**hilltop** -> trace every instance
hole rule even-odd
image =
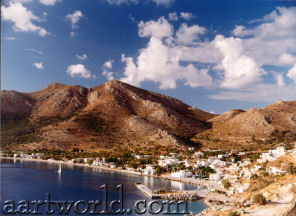
[[[66,149],[81,148],[89,150],[118,149],[134,150],[168,148],[184,145],[191,145],[198,146],[198,143],[190,140],[196,134],[211,128],[211,123],[206,121],[216,116],[192,107],[177,99],[135,87],[119,81],[113,80],[94,88],[85,88],[77,85],[71,86],[57,83],[53,83],[40,91],[29,93],[24,93],[13,91],[2,91],[2,146],[14,149],[24,148],[35,149],[47,148],[52,149]]]
[[[119,151],[123,150],[154,153],[178,149],[182,146],[192,146],[205,149],[238,150],[263,150],[275,147],[276,145],[296,140],[296,101],[283,102],[278,101],[262,109],[254,108],[247,110],[235,109],[219,115],[215,115],[192,107],[175,98],[142,89],[116,80],[112,80],[94,88],[87,88],[77,85],[71,86],[57,83],[53,83],[39,91],[28,93],[13,91],[2,91],[1,123],[2,127],[2,147],[10,149],[59,149],[63,150],[82,149],[90,151],[111,150]]]

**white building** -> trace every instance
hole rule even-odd
[[[268,152],[264,153],[261,154],[260,159],[256,160],[258,161],[256,162],[263,163],[267,161],[273,161],[282,156],[286,154],[286,152],[284,148],[285,147],[278,147],[274,150],[269,150]]]
[[[230,171],[231,172],[235,172],[239,171],[238,165],[235,163],[234,163],[232,164],[228,167],[229,172]]]
[[[168,167],[168,166],[177,164],[180,162],[176,159],[172,158],[164,158],[166,159],[162,159],[158,161],[158,165],[162,167]]]
[[[280,175],[285,173],[282,169],[275,167],[271,166],[273,167],[269,167],[268,169],[268,173],[274,175]]]
[[[146,165],[146,168],[144,170],[144,174],[147,175],[154,175],[155,174],[155,170],[153,166],[151,165]]]
[[[224,161],[220,160],[216,159],[218,160],[213,161],[209,167],[213,169],[214,170],[218,169],[216,168],[221,168],[226,167],[227,163]]]
[[[195,165],[195,168],[205,167],[209,165],[210,164],[206,161],[202,161],[204,160],[200,161],[197,161]]]
[[[220,173],[216,173],[214,174],[210,174],[209,179],[211,181],[216,181],[216,182],[220,181],[223,177],[224,176]]]
[[[235,188],[238,193],[242,193],[249,188],[250,184],[248,183],[246,183],[242,185],[240,184],[235,185]]]
[[[187,178],[192,177],[192,173],[191,172],[187,172],[184,170],[179,170],[181,171],[173,172],[171,173],[171,177],[178,178]]]

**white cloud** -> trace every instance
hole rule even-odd
[[[6,37],[3,39],[8,40],[16,40],[18,38],[14,37]]]
[[[52,6],[56,4],[56,3],[62,1],[60,0],[39,0],[40,3],[46,6]]]
[[[186,44],[190,44],[194,41],[198,39],[198,35],[200,34],[204,34],[206,30],[204,27],[201,27],[197,25],[193,25],[188,27],[187,24],[183,23],[179,29],[176,34],[176,38],[178,43]]]
[[[283,75],[283,73],[272,72],[273,75],[276,82],[276,84],[278,87],[282,87],[286,85]]]
[[[256,62],[255,60],[245,54],[244,48],[241,39],[237,38],[225,38],[220,35],[215,37],[214,43],[218,49],[219,49],[223,56],[222,61],[218,65],[218,69],[224,70],[223,79],[221,83],[221,87],[237,89],[241,88],[259,81],[261,81],[261,75],[264,73],[260,66]]]
[[[233,100],[249,102],[273,102],[279,100],[287,101],[288,100],[295,100],[296,96],[296,86],[294,85],[288,85],[280,87],[275,84],[256,84],[258,85],[251,86],[247,88],[243,88],[239,90],[231,91],[222,91],[216,94],[210,95],[210,98],[217,100]]]
[[[269,14],[265,16],[262,23],[252,28],[244,28],[241,34],[242,34],[248,37],[243,39],[244,46],[246,47],[246,53],[251,56],[255,59],[262,64],[278,66],[287,65],[288,63],[292,66],[295,62],[287,60],[287,56],[284,54],[292,54],[296,49],[296,7],[291,7],[287,8],[279,7]],[[278,59],[282,57],[282,61]]]
[[[40,55],[44,54],[43,53],[42,51],[32,48],[28,48],[30,49],[26,49],[24,50],[34,52]]]
[[[178,17],[177,12],[173,12],[168,14],[169,20],[174,21],[178,21]]]
[[[212,83],[212,78],[208,74],[208,69],[197,69],[193,64],[189,64],[185,66],[181,65],[179,57],[177,52],[166,45],[158,38],[151,36],[150,40],[146,48],[140,50],[140,53],[136,60],[136,61],[131,57],[125,57],[125,55],[122,56],[122,60],[125,64],[124,72],[124,76],[121,80],[128,83],[139,86],[143,81],[148,80],[155,82],[160,84],[160,88],[164,89],[173,88],[177,87],[176,81],[179,80],[184,81],[185,85],[196,87],[200,86],[209,87]]]
[[[40,36],[44,36],[50,34],[45,29],[41,27],[34,24],[33,21],[41,21],[41,19],[33,14],[33,13],[21,4],[22,3],[16,2],[10,2],[8,6],[1,6],[1,10],[2,18],[5,21],[10,21],[14,23],[13,27],[15,31],[32,32],[37,32]]]
[[[247,30],[245,26],[240,25],[236,25],[233,31],[232,30],[232,34],[239,37],[240,36],[245,36],[250,34],[252,32],[248,30]]]
[[[292,55],[288,53],[282,53],[284,54],[280,55],[279,60],[279,62],[285,65],[291,65],[295,63],[296,63],[296,56]]]
[[[168,6],[167,7],[173,4],[175,0],[151,0],[155,3],[157,3],[155,4],[159,6],[160,5]]]
[[[137,4],[141,1],[137,0],[107,0],[105,1],[111,5],[115,5],[117,6],[125,4]],[[164,5],[162,6],[167,6],[167,7],[173,4],[175,0],[150,0],[155,3],[156,3],[157,6]]]
[[[71,22],[73,30],[74,28],[78,28],[78,26],[76,25],[78,22],[83,16],[82,12],[78,10],[75,11],[71,14],[67,14],[66,16],[67,20],[68,18]]]
[[[33,66],[36,67],[36,68],[42,70],[40,69],[44,69],[43,63],[41,62],[37,62],[33,63]]]
[[[172,36],[173,32],[173,26],[163,17],[161,17],[156,21],[153,20],[146,22],[141,21],[138,26],[139,30],[139,36],[142,37],[148,37],[152,36],[161,39],[163,38]]]
[[[180,15],[180,17],[186,20],[189,20],[193,18],[194,16],[193,17],[192,13],[188,12],[181,12]]]
[[[31,0],[9,0],[9,2],[14,3],[25,3],[33,1]]]
[[[107,0],[108,3],[112,5],[115,5],[128,4],[132,3],[137,4],[138,2],[138,0]]]
[[[76,37],[78,33],[77,33],[73,31],[71,33],[70,31],[70,36],[74,38]]]
[[[86,68],[83,64],[78,64],[74,65],[70,65],[67,69],[67,73],[72,77],[89,78],[93,77],[92,76],[91,72],[88,70]]]
[[[80,55],[82,56],[78,55],[75,55],[78,60],[83,61],[87,60],[88,58],[89,57],[85,54]]]
[[[288,77],[293,80],[296,85],[296,63],[288,72],[287,77]]]
[[[112,64],[113,60],[109,60],[105,62],[102,67],[103,70],[102,75],[106,76],[107,80],[113,80],[114,78],[112,70],[111,72],[112,66]]]
[[[272,12],[261,19],[252,24],[252,27],[236,25],[234,29],[231,33],[237,37],[229,37],[217,35],[214,40],[210,41],[208,39],[200,40],[199,36],[206,33],[208,30],[196,24],[191,26],[184,24],[175,32],[172,24],[162,16],[157,20],[152,20],[145,22],[141,21],[138,26],[139,28],[139,36],[150,38],[146,46],[138,51],[140,53],[135,57],[131,57],[122,55],[122,61],[125,65],[123,74],[122,81],[139,86],[145,81],[151,81],[159,84],[159,88],[176,88],[178,83],[182,82],[186,85],[193,87],[208,87],[215,88],[221,92],[211,96],[212,98],[220,100],[265,101],[271,101],[281,99],[295,99],[295,92],[290,96],[283,96],[291,91],[295,91],[296,87],[286,81],[287,77],[291,79],[296,83],[296,7],[288,8],[277,8]],[[292,66],[289,71],[280,73],[271,71],[267,72],[263,69],[266,65],[283,67]],[[172,13],[168,17],[169,20],[174,21],[176,16]],[[271,84],[267,84],[271,79],[275,80]]]

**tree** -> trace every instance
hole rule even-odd
[[[296,168],[292,162],[288,164],[287,168],[287,172],[292,175],[295,174],[296,174]]]
[[[258,178],[259,176],[256,174],[252,174],[250,178],[253,180]]]
[[[240,216],[240,213],[236,212],[232,212],[228,213],[228,216]]]
[[[92,165],[93,161],[94,160],[88,160],[88,164],[91,165]]]
[[[260,205],[265,205],[267,202],[266,198],[260,193],[261,194],[257,194],[253,196],[253,202]]]
[[[225,189],[228,189],[230,187],[230,183],[229,180],[224,179],[223,181],[222,179],[222,184]]]

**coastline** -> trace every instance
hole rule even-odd
[[[98,166],[86,164],[72,163],[70,163],[63,161],[49,160],[51,161],[46,160],[29,158],[21,158],[7,157],[3,157],[0,159],[19,160],[26,161],[41,162],[57,164],[68,165],[72,165],[80,167],[86,167],[90,168],[99,169],[106,171],[111,171],[118,172],[124,174],[142,176],[146,176],[156,178],[160,178],[160,179],[172,181],[179,182],[196,186],[203,186],[207,187],[207,185],[211,185],[211,182],[204,180],[188,178],[175,178],[168,175],[159,175],[161,176],[153,175],[148,175],[141,173],[137,172],[133,172],[120,169],[106,167],[102,166]]]

